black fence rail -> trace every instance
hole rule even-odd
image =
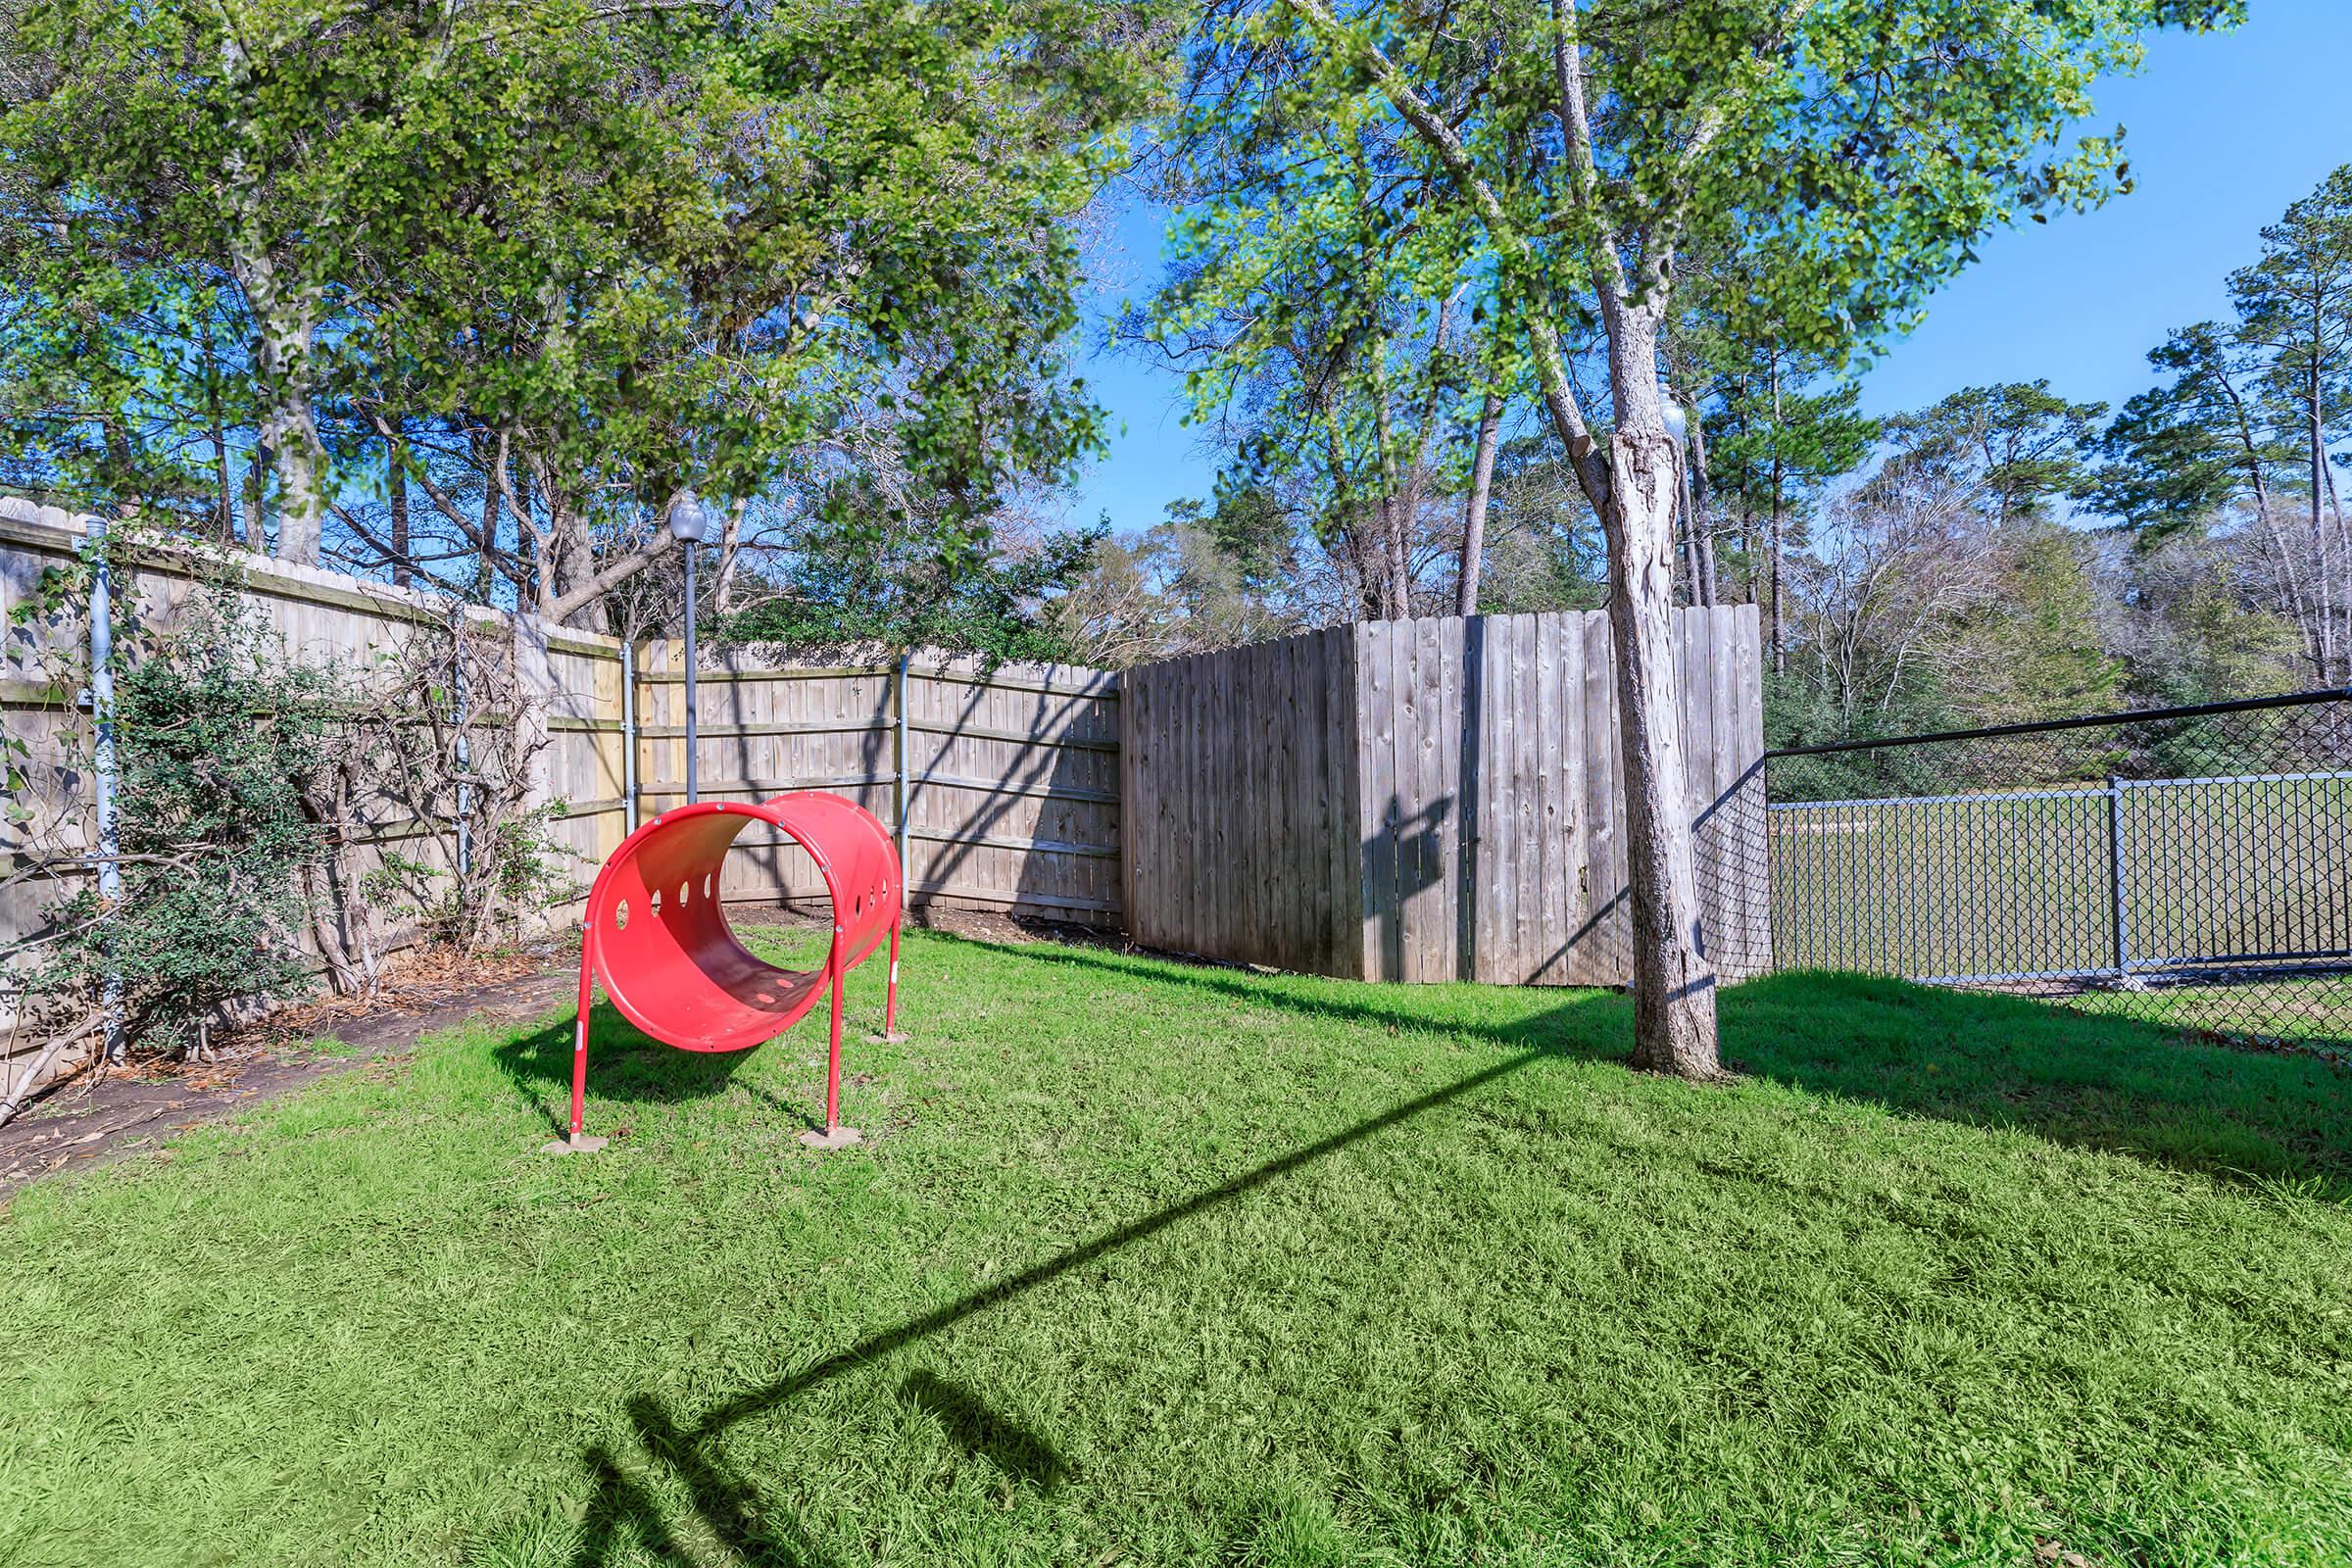
[[[1841,970],[2043,995],[2072,1005],[2266,1043],[2352,1046],[2352,691],[2320,691],[2276,698],[1770,752],[1763,763],[1773,967]]]

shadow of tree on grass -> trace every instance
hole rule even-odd
[[[1751,1077],[1961,1124],[2024,1130],[2065,1145],[2120,1153],[2225,1178],[2316,1182],[2329,1198],[2352,1198],[2352,1071],[2318,1056],[2220,1045],[2143,1021],[2075,1012],[2028,998],[1919,986],[1893,979],[1789,971],[1725,988],[1719,1001],[1725,1061]],[[1564,992],[1555,1006],[1498,1025],[1441,992],[1337,981],[1299,982],[1096,950],[976,944],[1027,962],[1095,969],[1142,983],[1204,990],[1259,1005],[1391,1029],[1472,1036],[1508,1049],[1538,1048],[1594,1061],[1630,1056],[1633,1007],[1618,993]]]
[[[1926,1117],[2027,1131],[2064,1144],[2125,1153],[2227,1179],[2300,1177],[2339,1200],[2352,1192],[2352,1078],[2321,1059],[2237,1051],[2190,1041],[2142,1023],[2071,1014],[2027,1000],[1943,991],[1852,976],[1786,974],[1728,989],[1722,997],[1726,1056],[1751,1077]],[[825,1562],[810,1541],[716,1454],[725,1431],[1179,1223],[1245,1197],[1313,1162],[1548,1059],[1607,1060],[1627,1053],[1632,1011],[1623,996],[1585,992],[1500,1024],[1442,993],[1418,992],[1409,1007],[1396,987],[1276,980],[1093,950],[963,943],[1018,962],[1091,969],[1123,983],[1208,991],[1260,1005],[1385,1028],[1474,1036],[1513,1051],[1504,1058],[839,1350],[803,1370],[717,1400],[689,1422],[647,1395],[627,1407],[643,1459],[683,1486],[698,1525],[741,1561],[769,1568]],[[994,1414],[969,1391],[918,1369],[902,1382],[900,1395],[938,1418],[953,1441],[1012,1478],[1051,1491],[1069,1471],[1047,1440]],[[611,1563],[624,1531],[664,1560],[690,1560],[654,1496],[608,1446],[594,1446],[581,1456],[593,1492],[573,1568]],[[555,1028],[517,1042],[509,1060],[527,1095],[568,1080],[568,1031]],[[679,1073],[639,1069],[654,1098],[683,1099],[725,1080],[708,1066]],[[608,1091],[616,1099],[640,1079],[615,1072]],[[1727,1092],[1692,1086],[1692,1097]]]

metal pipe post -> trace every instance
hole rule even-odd
[[[469,877],[471,869],[470,820],[471,791],[467,778],[470,772],[470,717],[464,646],[466,623],[463,608],[459,608],[453,627],[453,694],[456,727],[455,758],[459,774],[456,797],[456,845],[457,866],[461,882]]]
[[[90,695],[95,737],[93,762],[96,812],[97,869],[102,910],[110,925],[120,910],[121,883],[118,800],[119,773],[112,662],[111,569],[105,554],[106,520],[95,515],[88,521],[88,536],[93,548],[93,570],[89,608]],[[120,971],[110,965],[101,981],[106,1060],[122,1062],[127,1050],[123,1030],[122,984]],[[107,944],[111,954],[113,938],[110,932]]]
[[[903,914],[910,906],[908,883],[910,863],[909,830],[913,785],[909,767],[907,696],[909,653],[903,649],[897,667],[895,696],[896,717],[897,832],[900,879],[900,905]]]
[[[695,804],[699,798],[697,779],[696,594],[696,544],[688,540],[683,546],[685,554],[685,591],[686,609],[684,637],[685,774],[686,803]]]
[[[2126,870],[2123,844],[2122,783],[2116,775],[2107,777],[2107,808],[2111,881],[2111,928],[2116,973],[2120,979],[2131,975],[2131,957],[2128,940]]]
[[[621,671],[622,675],[621,713],[623,751],[622,775],[625,831],[634,832],[639,824],[637,770],[638,736],[634,690],[635,683],[634,643],[624,639],[621,649]]]

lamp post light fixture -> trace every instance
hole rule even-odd
[[[710,514],[691,488],[682,490],[672,502],[667,514],[667,527],[684,550],[685,571],[684,692],[685,723],[685,793],[688,804],[695,804],[699,797],[697,778],[696,594],[696,547],[708,537]]]

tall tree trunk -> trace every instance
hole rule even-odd
[[[1658,323],[1669,307],[1669,270],[1663,257],[1644,257],[1640,292],[1628,285],[1620,244],[1601,204],[1583,79],[1581,47],[1567,20],[1567,0],[1551,0],[1552,45],[1573,201],[1597,228],[1588,254],[1606,336],[1616,417],[1604,457],[1577,401],[1557,328],[1539,311],[1526,321],[1526,334],[1545,408],[1572,471],[1603,523],[1611,564],[1609,611],[1617,666],[1628,824],[1628,887],[1635,930],[1636,1065],[1706,1080],[1718,1075],[1715,982],[1699,944],[1693,836],[1687,808],[1673,651],[1673,514],[1680,455],[1664,424],[1658,378]],[[1533,266],[1535,255],[1445,116],[1414,92],[1371,40],[1342,25],[1324,0],[1292,0],[1323,39],[1340,49],[1387,95],[1476,208],[1494,245],[1511,264]]]
[[[207,414],[207,432],[212,456],[218,502],[215,523],[218,539],[224,545],[234,545],[236,538],[237,502],[228,455],[220,394],[220,376],[211,318],[208,315],[203,328],[202,349]]]
[[[320,553],[326,500],[322,486],[323,452],[308,391],[314,327],[307,300],[287,298],[281,290],[275,266],[265,250],[240,244],[234,248],[233,263],[255,322],[252,350],[255,382],[262,404],[258,424],[261,446],[271,455],[277,481],[277,559],[294,564],[317,565]]]
[[[2314,343],[2307,368],[2306,388],[2310,472],[2310,498],[2309,514],[2314,565],[2311,580],[2316,584],[2320,626],[2320,652],[2323,681],[2332,679],[2336,663],[2335,594],[2324,518],[2324,498],[2328,480],[2324,428],[2323,392],[2318,334],[2320,329],[2315,307]]]
[[[1695,608],[1704,604],[1699,541],[1687,467],[1685,467],[1677,500],[1678,534],[1686,583],[1684,592],[1687,603]]]
[[[1457,587],[1457,615],[1468,616],[1477,613],[1479,583],[1482,568],[1486,517],[1490,500],[1503,404],[1499,396],[1490,391],[1484,398],[1474,451],[1470,492],[1467,501]]]
[[[320,474],[322,452],[307,396],[288,391],[266,417],[278,476],[278,531],[275,558],[292,564],[317,565],[321,552],[325,503]]]
[[[411,559],[411,520],[407,476],[400,444],[395,440],[387,439],[388,496],[392,578],[396,586],[409,587],[414,585],[415,573]]]
[[[278,480],[278,560],[315,566],[319,557],[326,500],[319,480],[324,460],[309,394],[318,295],[315,286],[281,276],[263,217],[256,172],[245,151],[249,127],[240,117],[228,126],[229,143],[220,172],[233,218],[227,241],[229,270],[243,295],[253,326],[252,375],[261,401],[259,442],[273,455]],[[238,103],[256,102],[252,64],[238,27],[222,30],[220,69]]]
[[[1384,524],[1377,512],[1367,520],[1359,509],[1343,535],[1348,562],[1355,568],[1359,619],[1376,620],[1387,619],[1390,585]]]
[[[244,511],[243,526],[245,548],[256,554],[266,554],[268,549],[267,520],[267,504],[270,473],[274,466],[274,459],[265,439],[258,441],[249,458],[243,489]]]
[[[742,524],[747,506],[746,499],[738,498],[731,503],[722,524],[718,564],[714,581],[713,608],[716,614],[723,616],[731,612],[733,602],[733,589],[739,564]]]
[[[2322,472],[2326,487],[2328,545],[2326,559],[2332,564],[2333,575],[2328,595],[2335,625],[2334,646],[2338,655],[2338,669],[2323,679],[2323,684],[2335,685],[2352,678],[2352,564],[2347,561],[2344,519],[2330,466],[2323,464]],[[2323,429],[2322,444],[2325,452],[2326,440]]]
[[[2336,570],[2336,586],[2333,598],[2338,621],[2337,641],[2338,668],[2334,684],[2352,684],[2352,529],[2349,529],[2330,465],[2327,468],[2331,540],[2331,555]]]
[[[1700,590],[1698,603],[1711,608],[1717,604],[1719,591],[1711,515],[1711,504],[1703,417],[1695,404],[1688,410],[1690,472],[1690,525],[1697,552],[1696,579]]]
[[[2278,589],[2287,616],[2298,629],[2318,684],[2328,683],[2310,605],[2299,570],[2278,522],[2260,447],[2255,436],[2251,412],[2225,368],[2216,379],[2231,408],[2239,454],[2255,505],[2255,517],[2278,575]]]
[[[1776,348],[1771,376],[1773,454],[1771,468],[1771,508],[1769,524],[1770,620],[1770,653],[1776,676],[1786,673],[1786,625],[1784,608],[1784,462],[1781,449],[1783,409],[1782,388]]]
[[[483,500],[480,515],[474,589],[474,601],[484,605],[492,604],[497,570],[497,541],[502,511],[501,480],[508,459],[508,434],[503,430],[498,434],[489,469],[484,478]],[[521,585],[517,583],[517,605],[521,609]]]
[[[520,566],[530,587],[532,609],[541,612],[559,596],[556,581],[557,552],[551,539],[539,524],[533,499],[530,465],[527,460],[514,470],[508,501],[515,519]]]
[[[1603,514],[1610,564],[1608,611],[1614,639],[1625,778],[1636,1024],[1635,1066],[1701,1079],[1719,1075],[1714,971],[1701,947],[1701,932],[1673,646],[1673,520],[1681,476],[1681,453],[1665,426],[1657,380],[1655,306],[1619,307],[1611,323],[1609,355],[1616,417],[1610,440],[1609,487]]]
[[[1375,437],[1379,447],[1377,470],[1381,484],[1380,511],[1384,564],[1389,579],[1385,594],[1384,618],[1409,618],[1409,568],[1405,542],[1407,522],[1403,514],[1403,496],[1396,462],[1394,421],[1387,368],[1386,336],[1382,334],[1374,338]]]

